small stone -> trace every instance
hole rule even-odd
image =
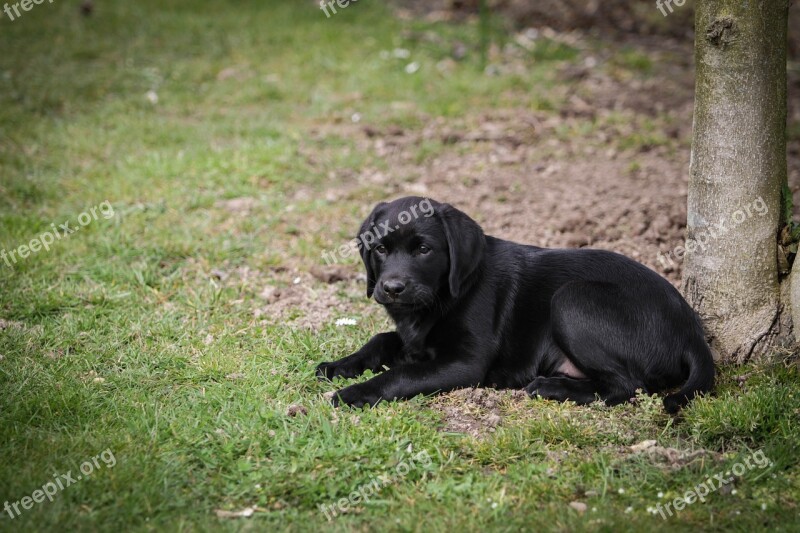
[[[585,513],[588,507],[585,503],[577,501],[573,501],[568,505],[572,508],[580,513]]]

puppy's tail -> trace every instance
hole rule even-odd
[[[684,360],[689,366],[689,377],[679,392],[664,397],[664,406],[666,411],[671,414],[676,413],[697,395],[701,395],[708,392],[713,388],[715,375],[713,356],[709,347],[701,334],[693,346],[688,347],[684,354]]]

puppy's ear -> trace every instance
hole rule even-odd
[[[442,221],[446,235],[448,245],[450,265],[448,281],[451,295],[455,298],[459,296],[466,281],[482,262],[485,252],[486,240],[482,229],[474,220],[464,213],[448,204],[444,204],[436,211]]]
[[[372,298],[376,282],[376,276],[370,258],[370,252],[377,240],[374,227],[378,211],[383,207],[389,204],[385,202],[378,203],[370,214],[362,224],[356,237],[358,247],[361,257],[366,269],[367,283],[367,289],[366,293],[368,298]]]

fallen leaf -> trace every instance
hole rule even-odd
[[[250,517],[254,514],[254,510],[252,507],[248,507],[239,511],[231,511],[223,510],[219,509],[215,510],[216,516],[219,518],[246,518]]]

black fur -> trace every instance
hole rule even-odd
[[[409,197],[377,205],[360,229],[359,236],[382,227],[394,229],[360,249],[367,272],[367,295],[383,305],[397,326],[395,332],[377,334],[357,352],[336,362],[319,364],[317,372],[321,378],[356,377],[368,369],[382,373],[370,380],[338,390],[333,403],[360,406],[472,386],[525,389],[531,396],[587,404],[599,398],[612,405],[630,400],[638,388],[650,394],[683,387],[663,400],[667,412],[675,413],[694,396],[711,390],[714,380],[714,363],[699,318],[673,286],[647,267],[614,252],[586,249],[548,249],[518,244],[487,236],[476,222],[454,207],[418,197]],[[425,201],[433,208],[428,216],[404,217]]]

